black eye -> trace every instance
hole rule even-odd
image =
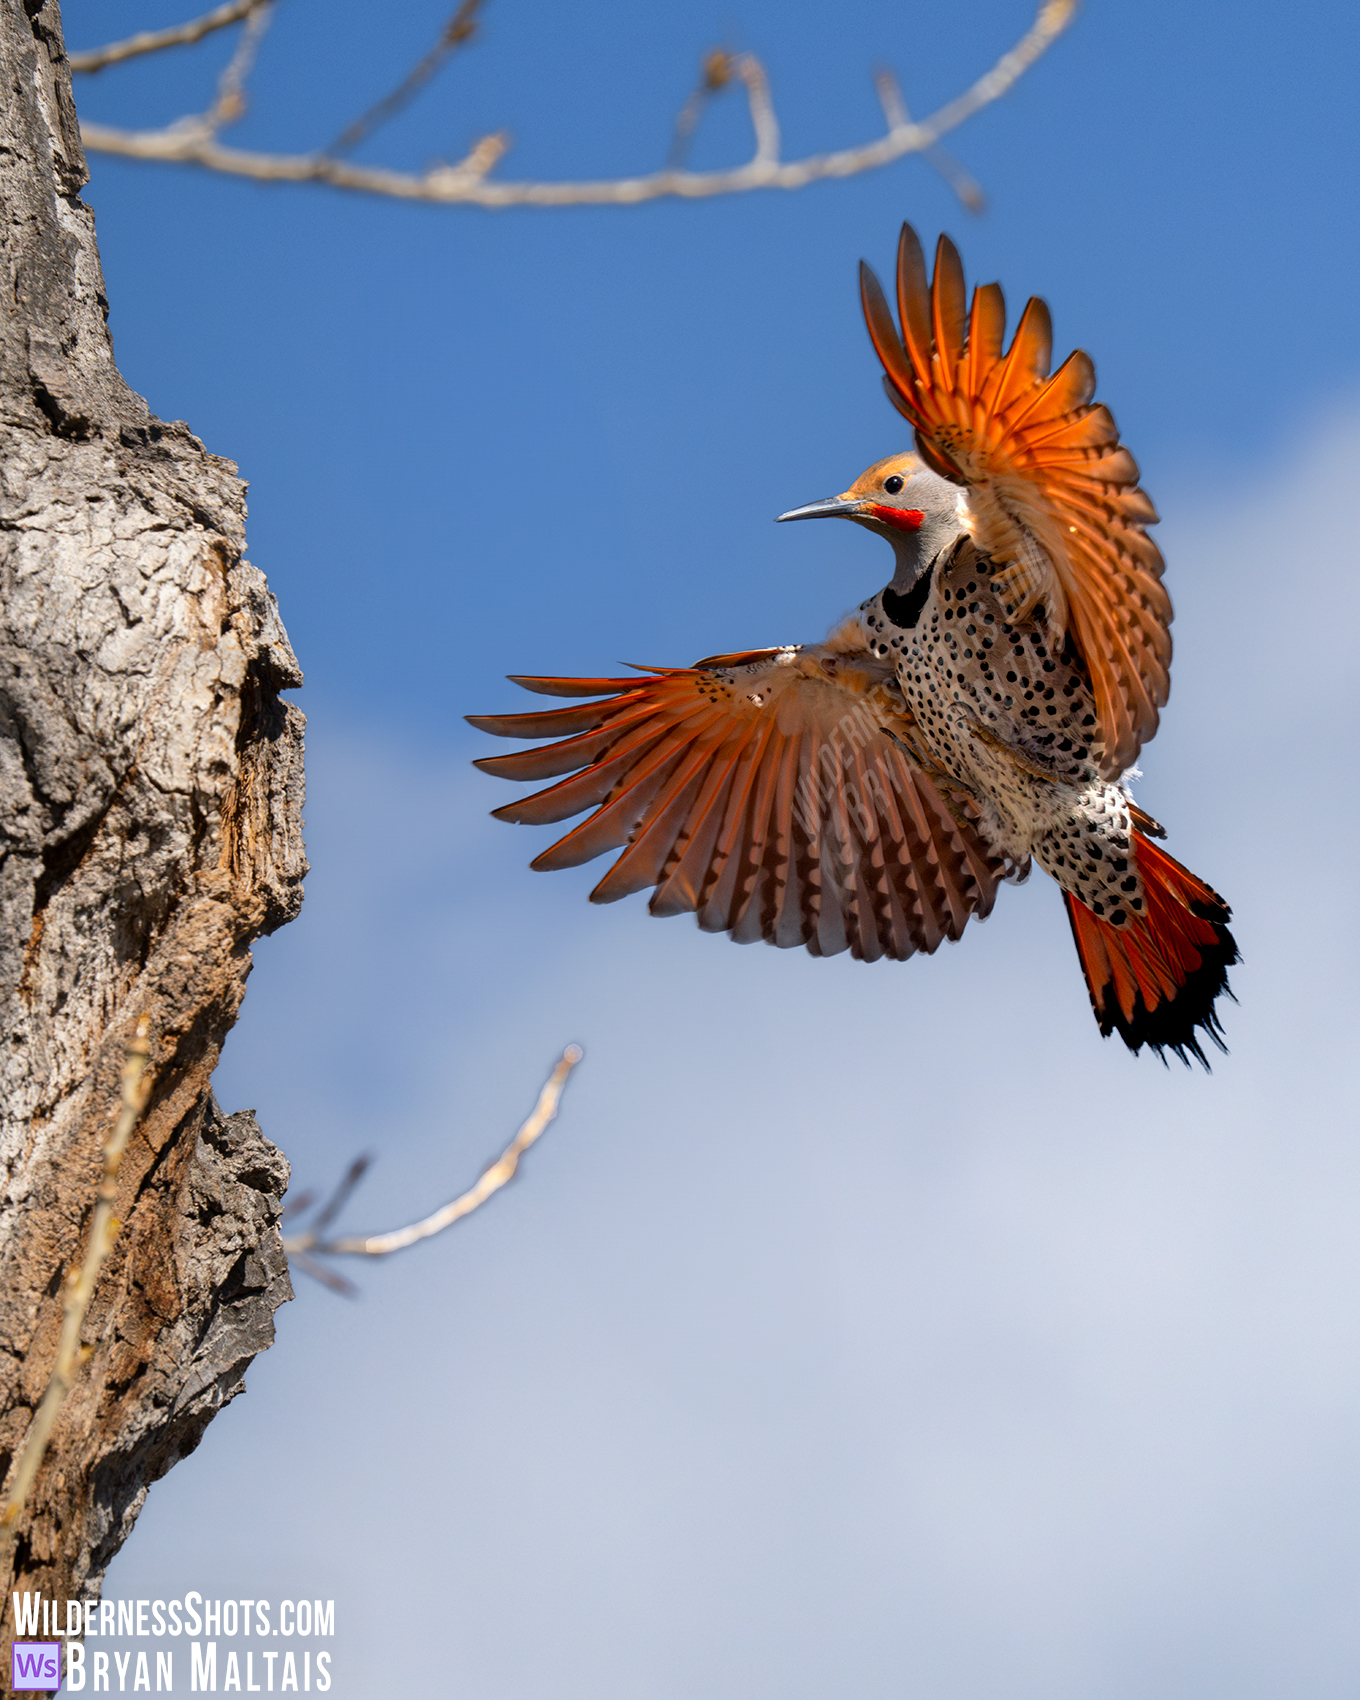
[[[883,488],[885,492],[894,495],[900,492],[904,486],[904,479],[899,475],[892,475],[884,481]]]

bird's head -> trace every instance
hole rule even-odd
[[[910,590],[928,566],[966,530],[960,508],[964,490],[926,467],[917,455],[903,452],[872,465],[847,491],[836,497],[804,505],[777,516],[779,521],[837,517],[851,520],[885,538],[893,547],[897,565],[892,586],[900,593]]]

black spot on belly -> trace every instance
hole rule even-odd
[[[898,627],[908,629],[916,627],[929,594],[933,573],[933,563],[905,595],[900,595],[888,586],[882,593],[882,606],[889,619]]]

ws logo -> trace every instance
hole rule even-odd
[[[15,1641],[12,1645],[12,1673],[11,1692],[16,1693],[25,1690],[41,1690],[56,1691],[60,1686],[60,1643],[23,1643]]]

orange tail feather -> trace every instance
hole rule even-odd
[[[1220,896],[1143,834],[1135,831],[1132,844],[1146,895],[1146,916],[1118,928],[1069,894],[1064,894],[1074,938],[1102,1035],[1117,1031],[1135,1053],[1146,1043],[1160,1055],[1167,1047],[1187,1063],[1191,1054],[1208,1067],[1200,1041],[1204,1034],[1221,1050],[1225,1050],[1214,1006],[1218,995],[1228,991],[1226,969],[1240,959],[1227,923],[1232,912]]]

